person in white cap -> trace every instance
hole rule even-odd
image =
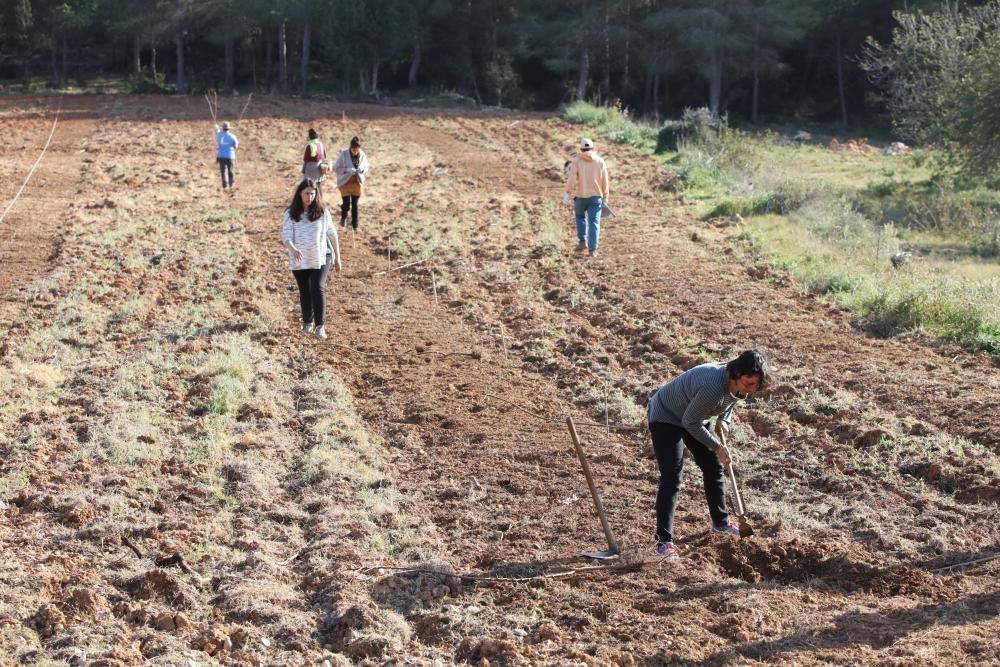
[[[567,171],[567,190],[573,199],[578,241],[577,250],[589,249],[589,256],[595,256],[599,245],[600,227],[602,209],[609,197],[609,179],[607,167],[604,160],[593,150],[594,144],[590,138],[582,138],[580,145],[580,153],[570,164]]]
[[[234,187],[234,182],[236,155],[236,150],[238,143],[236,136],[230,132],[230,126],[229,122],[223,122],[221,128],[216,124],[217,160],[220,170],[223,192]]]

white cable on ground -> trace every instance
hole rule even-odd
[[[55,118],[48,138],[40,154],[29,171],[23,183],[14,198],[0,216],[0,225],[7,214],[16,202],[23,192],[41,159],[44,155],[51,142],[58,120],[63,98],[63,96],[60,96]]]

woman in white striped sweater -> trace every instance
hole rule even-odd
[[[322,340],[328,337],[325,331],[325,284],[331,267],[338,272],[342,269],[338,235],[315,181],[306,178],[297,186],[290,205],[285,211],[282,230],[282,242],[288,251],[289,265],[298,285],[303,325],[302,329],[303,335],[313,333]]]

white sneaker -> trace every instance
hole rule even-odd
[[[308,323],[303,325],[302,329],[302,333],[306,335],[310,334],[313,332],[314,326],[312,323]]]
[[[325,327],[321,325],[315,329],[315,336],[321,339],[326,339],[327,335],[325,331]]]

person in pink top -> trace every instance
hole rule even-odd
[[[318,134],[314,129],[310,128],[308,132],[308,142],[303,155],[303,166],[302,173],[304,178],[313,181],[316,185],[321,195],[322,193],[322,183],[325,175],[321,167],[326,158],[325,148],[323,144],[319,139]]]

